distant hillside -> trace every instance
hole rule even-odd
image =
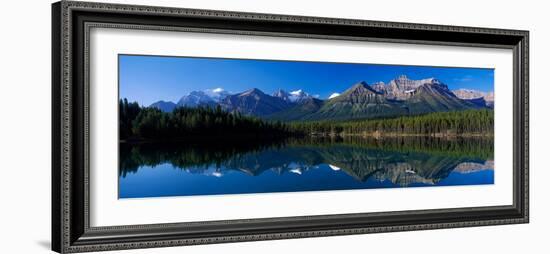
[[[317,99],[311,98],[301,100],[299,103],[286,110],[280,111],[270,115],[266,116],[267,119],[273,120],[277,120],[290,121],[299,120],[303,119],[312,114],[318,111],[323,105],[324,101]]]
[[[164,112],[171,112],[176,108],[176,104],[172,102],[162,101],[158,101],[150,105],[149,107],[154,108],[156,108]]]
[[[494,104],[494,92],[484,92],[476,90],[468,89],[458,89],[452,91],[457,97],[461,99],[473,101],[478,103],[482,100],[483,100],[485,104],[484,105],[492,108]]]

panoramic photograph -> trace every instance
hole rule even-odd
[[[480,185],[494,184],[494,70],[481,68],[395,65],[348,63],[190,57],[175,56],[118,55],[119,103],[119,146],[118,195],[119,199],[232,194],[249,194],[312,191],[334,191],[389,188],[433,187]]]

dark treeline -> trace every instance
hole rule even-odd
[[[125,139],[132,136],[132,122],[137,116],[140,113],[141,109],[137,102],[128,103],[127,99],[125,98],[119,101],[119,127],[120,139]]]
[[[303,122],[293,122],[289,124],[292,130],[310,134],[328,134],[341,135],[352,134],[371,135],[375,133],[383,134],[404,135],[456,135],[492,135],[493,131],[494,120],[493,111],[488,109],[474,110],[430,113],[429,114],[414,116],[405,116],[396,118],[386,119],[355,120],[351,121],[325,121]]]
[[[269,122],[254,117],[244,116],[239,113],[232,113],[223,111],[219,105],[215,108],[207,107],[190,108],[186,107],[175,108],[173,112],[163,112],[155,108],[141,107],[136,103],[128,103],[126,99],[120,100],[120,140],[135,139],[168,139],[216,137],[220,137],[231,138],[231,136],[258,138],[267,138],[292,136],[298,134],[289,129],[288,125],[280,122]]]
[[[136,102],[130,103],[124,98],[120,102],[120,140],[141,139],[167,139],[171,140],[212,137],[217,138],[222,137],[226,138],[237,137],[266,138],[312,135],[318,135],[322,136],[333,135],[345,136],[350,135],[380,135],[395,136],[406,135],[433,136],[466,136],[470,135],[493,136],[494,117],[493,110],[486,109],[432,113],[423,115],[399,117],[395,118],[341,121],[308,121],[284,123],[264,120],[257,118],[224,111],[218,106],[214,108],[208,107],[189,108],[185,107],[176,108],[173,112],[163,112],[156,108],[140,107]]]

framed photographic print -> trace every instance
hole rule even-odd
[[[64,1],[52,5],[52,95],[52,250],[63,253],[354,234],[522,223],[528,223],[528,31],[279,15]]]

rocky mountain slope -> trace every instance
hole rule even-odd
[[[338,96],[326,101],[324,104],[318,111],[303,117],[306,120],[316,120],[331,119],[335,120],[361,118],[370,118],[391,116],[395,116],[407,113],[405,109],[398,103],[389,100],[381,93],[375,90],[363,81],[356,84]]]
[[[414,91],[409,99],[405,101],[407,107],[410,114],[421,114],[434,112],[451,111],[471,109],[480,108],[475,104],[457,97],[448,89],[446,85],[436,82],[429,82],[420,86]]]
[[[402,75],[392,80],[387,84],[380,82],[376,83],[372,85],[373,89],[374,89],[383,94],[386,98],[390,99],[399,100],[406,100],[410,98],[413,94],[415,90],[424,84],[428,83],[431,84],[441,84],[441,82],[435,78],[431,78],[419,80],[413,80],[409,79],[406,75]]]

